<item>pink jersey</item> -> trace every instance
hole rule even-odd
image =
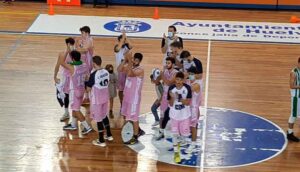
[[[171,69],[173,70],[165,70],[163,74],[165,79],[169,80],[169,81],[175,76],[178,71],[175,69]],[[164,87],[164,94],[166,92],[167,94],[169,87],[169,86],[165,84],[163,85]]]
[[[67,94],[69,94],[70,88],[70,79],[71,75],[70,71],[62,66],[61,65],[60,69],[62,72],[62,76],[61,80],[63,87],[63,92]],[[66,57],[64,62],[67,63],[73,62],[72,61],[72,60],[69,54],[69,52]]]
[[[143,84],[143,77],[128,77],[127,75],[124,91],[124,102],[130,103],[133,104],[139,104],[141,101],[141,92]],[[139,66],[133,69],[134,70],[141,69],[141,67]]]
[[[109,91],[108,87],[109,81],[109,74],[107,70],[103,69],[95,71],[94,78],[94,84],[91,91],[90,99],[92,104],[103,104],[108,102],[109,100]]]
[[[71,75],[70,71],[63,67],[61,68],[62,70],[62,75],[66,77],[70,77]],[[65,63],[67,63],[67,64],[71,62],[72,62],[72,60],[70,54],[68,53],[65,59]]]
[[[108,111],[109,93],[108,84],[109,86],[109,75],[108,71],[104,69],[94,71],[90,76],[90,80],[86,83],[87,86],[92,88],[90,96],[90,102],[91,100],[90,109],[91,115],[90,117],[97,122],[99,122],[103,120],[107,115]]]
[[[71,77],[70,84],[70,90],[84,90],[85,88],[85,78],[88,73],[87,69],[86,64],[83,63],[82,65],[74,65],[74,73]]]
[[[163,84],[163,92],[161,104],[160,108],[161,112],[161,117],[165,116],[164,115],[165,110],[168,108],[168,102],[167,98],[169,86],[165,84]],[[175,69],[171,69],[173,70],[168,71],[170,70],[165,70],[163,73],[164,77],[168,80],[170,80],[175,76],[178,71]]]
[[[93,53],[93,48],[90,48],[86,53],[82,53],[81,55],[81,59],[85,64],[86,62],[89,72],[91,71],[93,67],[92,64],[92,59],[94,52]],[[89,37],[85,39],[84,38],[80,38],[79,43],[79,45],[81,48],[86,46],[87,44],[91,44],[93,47],[93,38],[91,37]]]

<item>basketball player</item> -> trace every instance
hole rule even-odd
[[[80,28],[81,36],[81,37],[76,40],[76,50],[80,52],[81,54],[81,58],[84,63],[86,63],[90,73],[93,67],[92,64],[92,59],[94,52],[94,46],[93,39],[90,35],[91,30],[90,29],[88,26],[84,26]]]
[[[123,32],[117,39],[118,41],[114,48],[115,55],[116,61],[116,66],[118,70],[119,68],[119,67],[121,63],[124,59],[125,55],[129,50],[133,48],[131,43],[129,39],[127,37],[125,32]],[[118,94],[120,101],[121,106],[122,106],[123,98],[123,93],[125,85],[126,79],[126,73],[119,70],[116,71],[118,71],[117,75],[118,79],[118,85],[117,83],[118,90]]]
[[[182,61],[180,57],[182,50],[183,52],[183,47],[181,43],[182,42],[176,41],[170,44],[171,50],[171,55],[175,60],[175,64],[174,68],[178,70],[181,70],[183,66],[181,62]]]
[[[171,49],[170,44],[171,44],[176,41],[180,42],[183,47],[183,42],[182,38],[177,36],[176,34],[177,30],[175,26],[169,26],[168,29],[168,35],[167,37],[164,33],[163,36],[163,38],[161,44],[161,51],[164,55],[163,62],[163,66],[165,66],[165,61],[167,57],[171,57],[172,56],[171,53],[172,52]]]
[[[107,64],[105,68],[109,73],[109,83],[108,88],[109,88],[110,104],[109,117],[112,118],[114,118],[113,111],[114,98],[117,96],[116,83],[117,85],[117,77],[114,71],[113,65],[111,64]]]
[[[175,63],[175,59],[171,57],[167,57],[166,59],[166,63],[165,67],[166,67],[162,73],[163,89],[163,94],[160,107],[161,114],[160,119],[161,117],[161,123],[157,138],[155,139],[159,140],[163,138],[164,138],[164,130],[170,118],[169,117],[168,101],[167,98],[169,86],[174,84],[175,82],[175,76],[178,71],[175,69],[174,68]]]
[[[179,71],[176,75],[176,77],[175,84],[169,87],[168,96],[168,98],[170,106],[170,114],[171,128],[173,136],[172,139],[173,139],[174,155],[174,162],[178,164],[181,160],[180,155],[180,146],[178,142],[178,141],[179,136],[188,137],[190,134],[190,118],[191,114],[190,103],[192,96],[192,92],[190,86],[184,83],[185,78],[183,73]]]
[[[82,134],[86,134],[93,130],[92,129],[88,124],[80,110],[80,106],[82,105],[82,102],[85,90],[85,78],[87,77],[88,73],[87,68],[85,63],[84,63],[80,60],[81,56],[81,55],[78,51],[74,50],[70,52],[71,60],[72,58],[72,63],[70,64],[62,63],[62,66],[69,70],[71,74],[70,81],[70,96],[71,104],[72,116],[72,120],[71,124],[69,124],[63,127],[64,130],[76,130],[77,128],[77,119],[81,122],[84,127]]]
[[[93,120],[97,122],[97,126],[99,134],[99,139],[94,140],[92,143],[97,146],[105,147],[106,145],[103,132],[104,132],[104,128],[105,126],[107,136],[106,138],[110,141],[114,140],[113,139],[110,129],[110,127],[109,120],[107,116],[108,112],[109,94],[108,83],[109,85],[109,74],[107,70],[102,68],[102,66],[101,68],[102,60],[100,56],[94,56],[93,58],[93,62],[94,72],[92,72],[89,78],[89,80],[86,84],[88,92],[90,92],[90,111],[91,117]]]
[[[86,65],[89,73],[91,72],[93,68],[92,63],[92,59],[94,52],[94,46],[93,39],[90,35],[91,29],[90,31],[90,27],[86,26],[84,26],[79,29],[81,33],[81,35],[76,41],[76,50],[80,52],[81,54],[81,59],[83,62],[84,63],[88,64]],[[86,93],[85,91],[83,104],[88,104],[89,102],[87,91]]]
[[[156,126],[160,124],[160,119],[158,115],[157,110],[160,106],[161,101],[163,92],[163,86],[160,80],[161,80],[161,73],[159,69],[157,68],[156,68],[152,70],[152,74],[150,75],[151,83],[155,84],[155,88],[157,96],[156,100],[154,102],[151,107],[151,111],[154,116],[155,120],[155,121],[152,125],[152,126]]]
[[[289,118],[288,124],[287,139],[291,141],[298,142],[299,142],[299,138],[295,136],[294,137],[293,127],[294,129],[294,124],[298,116],[300,116],[300,98],[299,100],[300,94],[300,58],[298,58],[298,63],[297,67],[293,68],[293,69],[290,74],[290,84],[291,102],[291,114]]]
[[[141,96],[141,92],[143,84],[144,76],[144,70],[140,65],[141,62],[144,56],[140,53],[135,53],[133,57],[131,52],[130,52],[128,53],[127,53],[125,61],[122,62],[120,67],[121,71],[126,73],[127,74],[125,87],[124,90],[124,97],[121,109],[121,113],[124,117],[125,115],[125,120],[133,123],[134,133],[133,137],[127,142],[124,144],[136,144],[138,141],[138,137],[141,135],[145,134],[144,131],[139,128],[139,116],[140,110]]]
[[[195,74],[196,76],[197,71],[196,67],[192,66],[189,70],[188,68],[189,77],[189,81],[192,93],[191,106],[190,104],[191,114],[191,120],[190,124],[192,137],[192,141],[189,146],[186,150],[185,152],[188,153],[192,153],[195,149],[196,145],[197,133],[197,128],[198,122],[200,115],[200,111],[199,109],[201,104],[202,96],[202,92],[201,88],[202,84],[202,80],[196,79]]]
[[[188,76],[188,74],[187,70],[191,67],[193,66],[196,67],[196,73],[195,75],[196,79],[202,79],[203,75],[203,69],[202,64],[200,60],[192,56],[189,51],[182,51],[180,55],[181,60],[182,58],[183,72],[184,72],[186,77]]]
[[[61,83],[63,92],[65,95],[64,102],[65,112],[61,118],[60,117],[60,121],[65,121],[63,120],[69,119],[69,113],[68,109],[69,103],[69,93],[70,79],[71,75],[69,71],[65,68],[63,67],[60,69],[61,64],[64,63],[68,63],[72,62],[72,60],[69,54],[71,51],[75,49],[74,43],[75,45],[75,40],[72,38],[67,38],[66,40],[65,38],[66,47],[66,51],[59,53],[59,54],[56,65],[54,71],[54,80],[56,84],[57,84]],[[62,70],[62,76],[61,80],[57,78],[57,75],[59,70]]]

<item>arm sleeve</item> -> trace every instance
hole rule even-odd
[[[196,59],[195,62],[196,67],[197,71],[197,74],[202,74],[203,73],[203,69],[202,64],[200,60]]]
[[[95,71],[90,75],[89,79],[85,84],[86,87],[91,87],[89,88],[93,87],[94,83],[95,85],[95,75],[97,71]]]
[[[185,85],[188,91],[187,98],[187,99],[191,99],[192,97],[192,91],[190,86],[186,84],[187,85]]]

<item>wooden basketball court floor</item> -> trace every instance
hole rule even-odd
[[[200,169],[176,166],[155,161],[140,155],[122,144],[119,137],[122,124],[122,119],[118,116],[111,120],[115,141],[105,148],[94,147],[90,142],[98,136],[95,132],[83,137],[76,132],[66,132],[62,130],[63,123],[58,121],[63,111],[59,107],[55,99],[53,75],[54,67],[58,53],[64,49],[64,42],[65,36],[50,35],[35,35],[23,34],[33,22],[39,13],[47,13],[47,6],[43,3],[30,3],[16,2],[13,6],[0,5],[0,123],[0,171],[62,171],[66,172],[73,171],[172,171],[198,171]],[[221,107],[240,110],[259,115],[274,122],[286,131],[290,107],[289,82],[289,73],[292,67],[297,64],[297,60],[300,55],[299,45],[231,42],[212,41],[211,52],[208,97],[208,106]],[[300,15],[298,12],[240,10],[202,9],[192,8],[160,8],[160,18],[174,18],[208,20],[271,22],[288,22],[290,15]],[[242,172],[262,171],[267,172],[299,171],[300,143],[288,143],[287,149],[273,159],[257,164],[243,167],[223,169],[203,169],[207,172],[223,172],[227,171]],[[140,17],[152,17],[154,7],[111,6],[107,8],[92,8],[90,4],[79,7],[55,7],[55,13],[62,14]],[[134,50],[142,52],[145,57],[142,63],[145,68],[145,77],[148,78],[152,67],[160,67],[162,56],[160,52],[160,40],[154,39],[132,39]],[[113,46],[116,38],[107,38],[95,37],[95,44],[96,53],[102,56],[105,64],[110,63],[114,64]],[[201,60],[206,72],[208,41],[185,41],[185,47]],[[155,91],[149,80],[146,79],[143,90],[141,113],[150,112],[150,107],[155,97]],[[119,105],[118,100],[116,98],[114,111],[117,115]],[[299,122],[295,126],[295,131],[300,136]]]

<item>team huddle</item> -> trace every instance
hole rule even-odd
[[[81,36],[78,38],[67,38],[65,41],[67,49],[60,53],[54,71],[54,78],[57,90],[57,97],[61,105],[65,107],[65,112],[60,121],[70,120],[70,123],[63,127],[64,130],[77,130],[78,119],[83,127],[82,134],[87,134],[93,130],[80,110],[80,107],[84,104],[89,104],[89,114],[91,119],[97,122],[97,126],[99,138],[93,141],[93,144],[102,147],[106,146],[106,140],[113,141],[113,137],[110,128],[109,118],[113,118],[113,100],[118,95],[120,102],[120,112],[126,121],[133,124],[133,137],[128,141],[123,144],[134,144],[138,143],[138,138],[146,133],[139,126],[139,122],[140,108],[142,95],[141,95],[144,79],[144,70],[141,64],[143,57],[143,53],[132,53],[133,46],[130,40],[124,31],[117,39],[117,43],[114,47],[115,59],[117,72],[114,74],[113,64],[108,64],[103,68],[102,60],[100,56],[94,55],[94,45],[88,25],[80,28]],[[151,81],[155,86],[157,97],[151,108],[153,114],[155,119],[153,126],[159,125],[159,131],[156,137],[157,142],[165,137],[165,130],[168,122],[170,122],[174,152],[174,161],[177,163],[181,162],[180,153],[180,146],[189,142],[189,146],[185,151],[190,154],[195,150],[197,134],[197,126],[200,114],[199,108],[201,104],[202,94],[202,77],[203,71],[201,61],[192,56],[190,52],[183,49],[183,39],[176,35],[176,28],[173,26],[168,26],[168,35],[163,35],[161,50],[163,54],[163,65],[161,69],[154,68],[150,76]],[[56,78],[60,69],[61,79]],[[70,119],[69,111],[69,106],[72,112],[72,116]],[[160,116],[157,111],[160,107]],[[187,138],[191,136],[191,141]]]

